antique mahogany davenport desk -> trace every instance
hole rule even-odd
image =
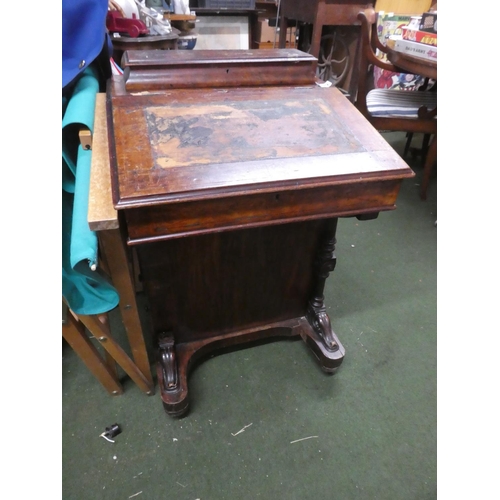
[[[415,174],[345,97],[336,88],[323,88],[315,83],[316,58],[291,48],[261,51],[131,51],[124,54],[125,77],[112,80],[106,94],[114,205],[122,218],[128,244],[136,247],[144,289],[149,300],[153,332],[158,348],[158,381],[165,412],[178,417],[188,410],[188,372],[194,361],[211,350],[278,336],[300,336],[313,351],[324,371],[334,372],[342,362],[344,349],[331,326],[324,302],[323,292],[326,279],[335,266],[335,235],[338,217],[374,218],[381,211],[393,209],[402,180]]]

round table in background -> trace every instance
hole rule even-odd
[[[125,51],[130,50],[152,50],[156,49],[163,50],[177,50],[177,43],[179,36],[176,30],[169,34],[163,35],[140,36],[135,38],[126,36],[112,37],[113,51],[113,59],[119,64],[121,64],[121,59]]]
[[[399,52],[391,48],[387,47],[387,59],[394,65],[401,69],[401,72],[416,74],[432,79],[437,80],[437,62],[413,56]]]

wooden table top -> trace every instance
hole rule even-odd
[[[112,37],[112,43],[118,43],[127,45],[148,44],[158,42],[162,42],[166,40],[176,40],[178,37],[178,31],[173,29],[171,33],[166,34],[162,35],[151,35],[135,37],[122,36],[118,37]]]
[[[180,31],[172,27],[172,33],[161,35],[140,36],[134,38],[126,36],[112,37],[112,44],[115,50],[148,50],[169,47],[174,47],[178,40]]]
[[[421,75],[421,76],[437,80],[437,62],[409,55],[395,50],[387,46],[387,58],[391,63],[399,68],[404,72]]]

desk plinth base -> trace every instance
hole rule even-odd
[[[158,378],[163,404],[168,415],[182,416],[188,409],[188,372],[194,361],[212,350],[281,337],[300,336],[312,350],[324,371],[333,373],[342,362],[344,350],[333,332],[324,301],[325,281],[335,267],[335,238],[337,219],[333,218],[237,230],[162,241],[141,245],[138,249],[142,274],[150,303],[154,333],[159,346]]]
[[[280,337],[289,337],[300,336],[310,348],[324,371],[328,373],[336,373],[343,360],[346,351],[332,330],[331,335],[335,343],[334,351],[327,348],[319,335],[305,317],[289,320],[270,325],[266,328],[252,329],[242,332],[217,336],[209,339],[178,344],[174,344],[172,337],[167,336],[160,340],[160,354],[157,366],[157,375],[163,404],[165,412],[172,417],[182,417],[189,411],[188,375],[195,362],[207,354],[215,350],[263,340],[267,340]]]

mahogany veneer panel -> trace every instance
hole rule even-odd
[[[313,56],[294,49],[275,50],[263,52],[258,50],[214,50],[178,51],[127,51],[122,58],[125,78],[125,87],[128,92],[141,91],[146,87],[149,91],[164,90],[175,88],[204,88],[299,84],[302,85],[314,83],[317,61]]]

